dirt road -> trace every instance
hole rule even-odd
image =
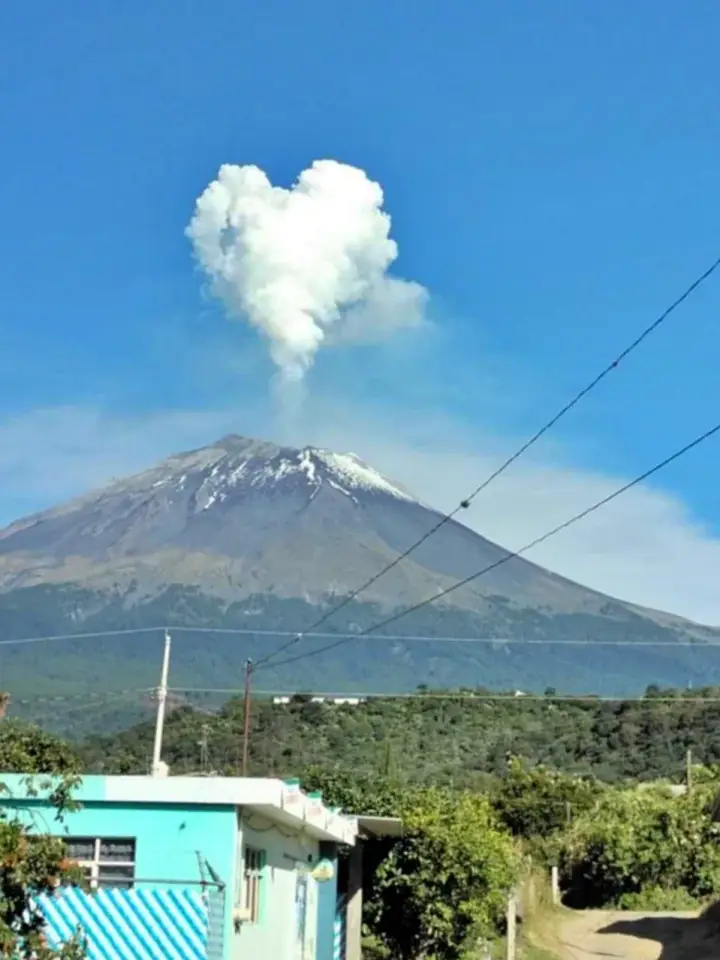
[[[563,960],[682,960],[717,960],[720,956],[720,938],[711,933],[708,925],[693,914],[685,913],[650,914],[604,911],[587,911],[570,915],[560,925],[554,948]]]

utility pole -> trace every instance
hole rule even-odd
[[[693,786],[692,757],[692,751],[689,747],[686,752],[686,777],[687,793],[690,794],[692,790]]]
[[[162,775],[161,759],[163,734],[168,687],[168,681],[171,645],[171,637],[169,632],[166,628],[164,636],[164,647],[160,683],[157,689],[157,709],[151,775],[155,777]]]
[[[247,776],[248,772],[249,747],[251,719],[251,683],[253,666],[252,660],[248,659],[245,663],[244,707],[244,728],[243,739],[242,772],[243,777]]]
[[[517,910],[518,904],[516,891],[512,891],[508,898],[507,909],[507,928],[506,951],[506,960],[516,960],[517,956]]]
[[[208,732],[210,728],[208,724],[203,724],[201,729],[202,737],[198,744],[200,748],[200,765],[202,773],[207,773],[209,768]]]

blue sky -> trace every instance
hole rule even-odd
[[[181,447],[210,441],[220,431],[275,434],[267,350],[252,331],[228,318],[205,294],[184,233],[196,199],[224,162],[259,165],[275,183],[287,186],[316,158],[332,158],[361,167],[382,184],[400,251],[396,272],[430,290],[431,327],[376,346],[324,350],[307,379],[307,404],[291,438],[334,440],[402,471],[387,453],[402,443],[425,460],[416,477],[400,478],[445,507],[490,459],[530,433],[719,255],[716,176],[720,159],[720,115],[716,104],[719,9],[713,2],[600,4],[591,0],[433,3],[294,4],[272,0],[262,5],[157,0],[63,4],[27,1],[0,10],[0,194],[4,228],[0,233],[0,442],[0,520],[37,508]],[[532,533],[539,511],[533,497],[557,494],[558,510],[568,503],[565,482],[589,493],[599,484],[641,471],[708,426],[717,418],[720,277],[712,281],[582,406],[473,522],[508,543]],[[673,516],[662,530],[665,567],[646,585],[637,558],[638,600],[658,603],[693,556],[703,572],[715,563],[720,514],[716,478],[720,447],[710,444],[667,472],[655,492]],[[581,539],[538,558],[567,573],[594,556],[583,578],[620,593],[631,574],[612,574],[633,550],[626,515],[598,531],[606,547]],[[672,608],[709,618],[709,599],[691,597],[693,575],[669,600]],[[652,511],[641,536],[648,538],[659,522]]]

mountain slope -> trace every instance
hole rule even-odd
[[[222,639],[209,633],[184,634],[172,662],[177,683],[223,687],[246,655],[258,656],[277,640],[261,634],[267,630],[304,631],[328,605],[347,595],[436,525],[441,516],[352,455],[309,448],[299,450],[231,435],[203,449],[178,454],[150,469],[42,513],[18,521],[0,532],[0,617],[6,638],[169,624],[206,630],[219,627],[259,632]],[[425,682],[455,685],[469,681],[537,689],[550,686],[627,692],[653,682],[672,684],[710,680],[715,669],[707,642],[720,639],[717,631],[608,598],[519,558],[512,558],[467,587],[393,624],[393,635],[500,639],[491,644],[367,640],[350,642],[335,652],[267,673],[267,683],[288,688],[400,690]],[[448,522],[410,556],[330,620],[323,629],[355,633],[376,623],[389,611],[408,606],[508,555],[503,549],[456,522]],[[94,643],[88,663],[87,641],[43,648],[42,656],[28,648],[11,648],[2,666],[15,672],[19,688],[45,683],[47,690],[82,690],[92,676],[153,684],[158,645],[127,639]],[[602,646],[616,640],[642,641],[637,649]],[[501,640],[554,642],[552,646],[509,645]],[[323,642],[308,638],[296,649],[303,652]]]
[[[353,456],[308,448],[299,450],[228,436],[212,446],[172,457],[150,470],[40,514],[21,520],[0,532],[0,589],[42,582],[80,582],[100,586],[137,580],[140,591],[165,583],[189,583],[214,595],[233,599],[265,591],[317,601],[328,594],[342,595],[352,590],[437,524],[439,515]],[[506,556],[506,551],[458,523],[450,521],[406,560],[369,589],[363,598],[391,607],[417,600]],[[516,557],[479,579],[472,588],[453,594],[450,604],[480,611],[487,597],[504,596],[516,605],[548,606],[555,612],[610,612],[607,598]]]

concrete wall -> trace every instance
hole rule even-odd
[[[87,803],[79,810],[66,814],[62,822],[56,822],[52,809],[42,800],[14,800],[9,802],[2,798],[0,808],[12,807],[15,814],[34,832],[57,836],[131,837],[136,839],[136,876],[139,880],[202,881],[198,856],[202,855],[230,889],[234,883],[235,811],[230,807],[203,807],[185,808],[175,805],[141,804]]]
[[[303,867],[307,867],[309,857],[315,861],[319,854],[319,843],[306,839],[302,843],[299,834],[292,834],[286,826],[279,828],[258,815],[245,814],[242,818],[239,842],[265,852],[265,865],[261,882],[261,902],[260,919],[257,924],[243,923],[234,934],[230,960],[315,960],[318,933],[317,924],[318,884],[307,876],[307,898],[305,938],[301,948],[298,938],[296,894]]]
[[[85,800],[80,810],[65,814],[62,822],[56,821],[53,808],[43,799],[23,800],[0,794],[0,807],[15,815],[33,832],[56,836],[133,837],[136,841],[136,878],[141,881],[179,881],[186,884],[203,879],[198,853],[204,858],[226,885],[223,928],[224,956],[228,957],[232,942],[232,909],[236,878],[237,817],[235,808],[228,806],[200,806],[186,807],[170,804],[122,804]],[[140,888],[145,887],[162,888],[162,883],[140,884]],[[187,889],[200,889],[191,885]]]

